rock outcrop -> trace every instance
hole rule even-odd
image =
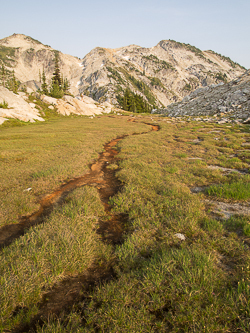
[[[71,114],[81,115],[92,116],[98,115],[104,113],[110,113],[112,109],[112,105],[106,102],[101,104],[86,96],[79,96],[75,98],[71,96],[65,95],[62,99],[58,99],[43,95],[37,94],[37,99],[40,99],[49,105],[48,107],[54,110],[63,115],[67,116]],[[6,120],[13,118],[28,122],[40,121],[44,121],[37,107],[36,103],[29,103],[26,93],[22,92],[15,94],[4,87],[0,86],[0,104],[8,103],[8,108],[0,108],[0,125]]]
[[[13,118],[28,122],[28,121],[33,122],[36,120],[40,121],[44,121],[44,119],[40,116],[39,111],[39,110],[35,108],[35,104],[26,102],[25,99],[26,96],[25,93],[14,94],[14,93],[10,91],[6,88],[0,86],[0,102],[2,105],[5,101],[8,105],[8,109],[0,108],[0,124],[1,124],[6,120],[9,118]]]
[[[106,102],[101,104],[86,96],[83,96],[74,98],[71,96],[66,95],[61,99],[57,99],[43,95],[42,94],[41,99],[45,102],[56,108],[57,112],[63,115],[68,115],[73,114],[82,115],[93,116],[104,113],[110,113],[112,109],[112,105]]]
[[[232,120],[233,118],[237,121],[246,121],[250,116],[250,70],[247,70],[242,76],[237,79],[225,84],[212,85],[204,88],[200,88],[196,90],[189,95],[183,98],[182,102],[170,104],[166,109],[153,110],[152,113],[164,114],[170,117],[191,116],[215,116],[219,115]]]

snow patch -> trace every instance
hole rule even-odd
[[[103,64],[102,63],[100,67],[103,67],[105,65]]]
[[[121,58],[124,58],[122,59],[129,60],[129,56],[125,56]]]
[[[80,68],[81,67],[83,67],[85,66],[81,63],[79,63]]]
[[[78,87],[81,83],[81,81],[78,81],[75,87],[78,88]]]

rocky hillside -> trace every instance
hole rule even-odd
[[[44,68],[48,81],[52,76],[54,69],[55,50],[48,45],[44,45],[38,41],[30,37],[20,34],[15,34],[11,36],[0,40],[0,68],[3,63],[10,74],[14,70],[16,78],[22,83],[29,81],[39,81],[39,73],[42,73]],[[59,63],[61,72],[64,77],[67,77],[71,85],[71,93],[77,96],[78,92],[77,83],[80,79],[82,71],[81,59],[59,52]]]
[[[135,45],[115,49],[95,48],[81,60],[75,57],[59,52],[59,64],[61,72],[70,82],[70,92],[74,95],[84,94],[99,102],[107,101],[115,105],[131,111],[140,111],[145,110],[149,111],[153,108],[164,107],[174,102],[180,101],[191,92],[200,87],[204,87],[222,82],[226,83],[238,77],[244,73],[245,69],[228,58],[211,51],[202,51],[193,46],[169,40],[164,40],[151,48],[145,48]],[[17,78],[20,82],[33,87],[39,86],[39,75],[44,69],[47,79],[51,79],[54,69],[55,50],[49,46],[44,45],[38,41],[24,35],[16,34],[0,40],[0,67],[3,63],[9,74],[14,70]]]
[[[153,113],[157,113],[164,114],[170,117],[191,116],[222,116],[224,122],[231,120],[242,121],[246,121],[250,116],[250,70],[247,70],[242,76],[226,84],[221,83],[217,85],[213,85],[206,87],[197,89],[189,95],[183,98],[181,102],[177,103],[173,103],[164,109],[154,110]]]
[[[117,104],[117,96],[122,96],[126,88],[141,96],[153,107],[166,106],[173,102],[181,101],[184,97],[197,88],[230,81],[236,78],[244,73],[245,69],[231,60],[212,51],[202,51],[188,44],[179,43],[171,40],[163,40],[154,47],[150,48],[143,48],[139,46],[133,45],[116,49],[95,48],[88,54],[84,57],[83,62],[82,74],[79,86],[79,91],[90,96],[96,100],[104,100],[108,99],[112,104]]]

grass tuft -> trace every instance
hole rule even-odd
[[[209,187],[206,191],[207,194],[211,196],[215,196],[219,198],[238,200],[248,200],[250,197],[250,179],[248,176],[243,179],[230,183],[226,183],[219,185],[213,185]]]

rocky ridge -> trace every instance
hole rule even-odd
[[[192,91],[198,88],[233,80],[244,73],[245,69],[230,59],[211,51],[202,51],[193,46],[171,40],[163,40],[153,47],[149,48],[132,45],[115,49],[95,48],[82,59],[64,54],[27,36],[19,34],[15,34],[0,40],[0,65],[4,64],[10,74],[13,69],[17,78],[22,84],[29,85],[31,90],[38,86],[39,75],[44,69],[48,82],[51,78],[54,70],[54,60],[55,52],[59,53],[59,64],[62,75],[70,81],[70,91],[74,96],[84,94],[99,102],[107,101],[118,106],[117,96],[123,96],[126,88],[141,96],[152,107],[164,107],[174,102],[180,101]]]
[[[164,114],[169,117],[173,117],[194,116],[197,121],[202,119],[199,117],[209,116],[215,118],[220,117],[221,119],[216,121],[221,123],[233,121],[248,122],[248,118],[250,117],[250,70],[247,70],[242,76],[237,79],[225,84],[221,83],[217,85],[213,85],[206,87],[197,89],[189,95],[184,97],[182,101],[178,103],[171,103],[168,107],[163,109],[153,110],[152,113]]]
[[[166,106],[173,102],[181,101],[187,95],[192,91],[198,88],[233,80],[244,73],[245,69],[228,58],[222,56],[212,51],[202,51],[188,44],[179,43],[171,40],[165,40],[150,48],[144,48],[136,45],[132,45],[115,49],[95,48],[83,58],[82,65],[82,75],[79,84],[79,92],[83,93],[90,96],[96,100],[109,100],[112,104],[117,104],[117,95],[122,94],[127,87],[134,92],[142,96],[152,106]]]

